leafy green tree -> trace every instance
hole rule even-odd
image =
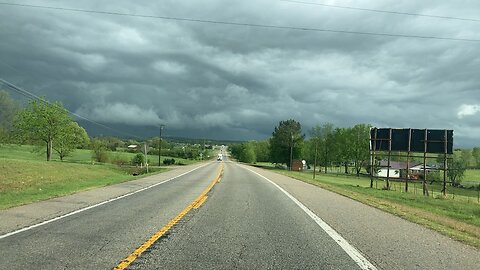
[[[265,140],[266,141],[255,141],[249,142],[253,145],[255,153],[256,159],[256,161],[261,162],[266,162],[270,161],[269,142]]]
[[[336,154],[335,158],[338,163],[343,165],[345,174],[348,174],[348,167],[352,158],[352,142],[353,142],[351,134],[351,129],[347,128],[336,128],[334,132],[334,146],[336,150],[335,152]]]
[[[468,167],[470,166],[472,159],[472,151],[469,149],[462,149],[461,152],[461,158],[464,163],[465,166]]]
[[[370,130],[371,126],[366,124],[357,124],[352,128],[351,133],[351,146],[352,150],[351,152],[357,176],[359,176],[362,167],[366,167],[369,165],[370,151],[369,145],[370,139]]]
[[[480,168],[480,147],[474,147],[472,151],[472,155],[474,159],[476,168]]]
[[[63,136],[67,133],[73,121],[69,115],[68,111],[59,102],[51,103],[44,101],[31,100],[25,109],[19,111],[16,115],[14,119],[15,136],[23,142],[27,141],[36,144],[44,143],[46,146],[46,156],[47,162],[51,160],[53,146],[54,142]]]
[[[287,164],[290,168],[290,152],[292,149],[292,159],[297,159],[301,157],[301,152],[305,135],[301,134],[301,124],[293,119],[288,120],[280,121],[278,126],[275,127],[274,131],[270,140],[270,149],[271,161],[275,163],[282,163]]]
[[[92,140],[91,140],[92,158],[95,161],[104,163],[108,161],[109,158],[105,141],[97,138],[96,138]]]
[[[242,144],[242,147],[239,158],[239,161],[247,163],[255,163],[256,161],[256,156],[254,146],[252,142],[247,142]]]
[[[240,144],[234,144],[229,146],[229,151],[231,152],[231,156],[236,159],[239,160],[242,150],[243,152],[242,145]]]
[[[15,114],[17,113],[19,109],[18,105],[10,96],[7,91],[1,90],[0,93],[0,143],[5,142],[8,140],[9,135],[12,130],[13,126],[13,122]]]
[[[453,159],[449,159],[448,164],[448,168],[447,175],[450,181],[452,186],[458,186],[463,178],[466,170],[466,166],[465,162],[462,157],[457,157],[459,156],[455,155],[454,154]]]
[[[328,168],[336,158],[334,128],[333,124],[329,123],[322,124],[322,126],[318,125],[312,128],[310,132],[314,145],[316,142],[316,147],[318,147],[318,155],[317,157],[319,162],[325,169],[325,173],[329,172],[327,168]]]
[[[257,160],[256,152],[255,150],[257,142],[253,141],[249,142],[247,142],[239,144],[235,144],[228,147],[233,157],[234,158],[241,162],[250,163],[255,163]]]
[[[52,147],[58,154],[61,161],[67,156],[71,154],[77,147],[84,147],[89,144],[90,140],[86,131],[75,122],[72,121],[64,130],[58,137],[55,143]]]

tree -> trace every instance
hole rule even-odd
[[[334,125],[330,123],[326,123],[322,125],[322,126],[318,125],[313,128],[310,132],[313,139],[316,140],[316,145],[318,148],[318,160],[325,168],[325,173],[327,173],[327,169],[335,158],[335,149],[334,140],[335,142],[334,133]]]
[[[72,121],[64,130],[58,137],[55,143],[52,147],[58,154],[61,161],[78,147],[83,147],[89,144],[90,140],[86,131],[75,122]]]
[[[475,161],[475,164],[476,168],[480,168],[480,147],[474,147],[472,151],[472,155]]]
[[[454,155],[452,160],[448,160],[448,169],[447,174],[451,182],[452,187],[453,186],[458,186],[460,183],[463,177],[466,170],[466,166],[465,162],[462,157],[457,157],[459,156]]]
[[[469,149],[462,149],[461,152],[461,158],[464,163],[465,166],[468,167],[469,167],[472,160],[472,151]]]
[[[0,93],[0,143],[7,141],[9,133],[12,131],[13,124],[13,120],[15,115],[18,111],[18,105],[9,95],[7,91],[1,90]]]
[[[370,151],[369,145],[370,141],[370,130],[371,126],[364,124],[356,124],[352,129],[351,134],[352,144],[351,142],[352,152],[352,158],[355,167],[356,175],[359,176],[361,168],[369,165]]]
[[[269,142],[265,140],[266,141],[255,141],[249,142],[253,145],[256,157],[256,161],[261,162],[268,162],[270,159],[269,146]]]
[[[255,163],[257,160],[256,152],[255,150],[257,142],[253,141],[249,142],[247,142],[239,144],[235,144],[228,147],[231,153],[234,158],[241,162],[250,163]]]
[[[32,143],[44,143],[46,146],[46,157],[47,161],[51,160],[52,151],[53,147],[53,143],[61,137],[64,136],[73,121],[67,111],[60,102],[50,103],[44,100],[39,101],[35,100],[31,100],[25,109],[19,111],[14,118],[15,135],[23,142],[28,141]]]
[[[290,168],[290,158],[295,159],[300,158],[304,139],[305,135],[301,135],[301,124],[293,119],[288,120],[280,121],[278,126],[275,127],[274,131],[270,140],[270,149],[271,161],[275,163],[286,163]]]
[[[336,161],[344,166],[345,174],[348,174],[348,166],[351,160],[352,156],[352,149],[353,151],[352,145],[353,141],[351,133],[351,129],[347,128],[336,128],[334,132],[334,146],[336,150]]]
[[[104,163],[108,161],[109,157],[108,156],[106,142],[100,139],[96,138],[91,141],[92,157],[93,160]]]
[[[247,163],[255,163],[256,161],[256,156],[253,143],[252,142],[242,143],[242,148],[239,157],[239,161]]]

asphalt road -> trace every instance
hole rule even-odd
[[[340,247],[335,241],[319,228],[317,224],[292,201],[274,186],[256,175],[232,163],[226,163],[224,177],[216,186],[206,203],[194,213],[187,217],[188,221],[166,238],[156,243],[151,250],[132,265],[131,269],[360,269],[355,263]]]
[[[180,213],[186,214],[145,252],[129,265],[129,269],[347,269],[437,269],[478,269],[480,254],[478,250],[454,241],[422,227],[338,195],[298,181],[266,171],[229,162],[212,162],[196,170],[164,183],[145,190],[7,237],[0,236],[0,269],[112,269],[144,243],[148,239],[168,224]],[[203,204],[195,204],[199,208],[188,207],[214,183]],[[149,184],[160,183],[166,179],[159,176],[151,177]],[[220,181],[216,182],[218,173],[223,166],[224,172]],[[0,228],[6,221],[0,219]],[[7,216],[0,212],[0,218]]]
[[[197,197],[212,181],[220,164],[212,163],[191,173],[155,187],[56,221],[33,229],[0,239],[0,269],[111,269],[132,252],[160,228],[166,224]]]

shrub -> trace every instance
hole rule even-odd
[[[102,141],[97,139],[95,139],[91,141],[91,147],[93,152],[92,155],[92,159],[96,160],[95,161],[104,163],[108,162],[109,158],[106,147]]]
[[[164,165],[171,165],[175,164],[175,159],[171,158],[173,159],[164,159],[163,162]]]
[[[145,162],[145,158],[143,154],[139,153],[137,154],[133,157],[131,161],[133,165],[137,165],[137,166],[141,164],[144,164]]]

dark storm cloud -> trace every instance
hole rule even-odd
[[[472,42],[330,33],[212,24],[4,6],[0,6],[1,25],[0,70],[2,77],[38,95],[63,102],[68,109],[96,121],[117,126],[154,126],[165,122],[171,135],[233,139],[260,139],[268,137],[278,121],[290,118],[299,120],[305,129],[327,121],[339,126],[349,126],[360,123],[391,127],[440,128],[454,128],[458,144],[470,145],[480,134],[480,78],[477,74],[480,69],[480,42]],[[273,0],[257,1],[143,1],[139,4],[128,1],[21,1],[26,3],[103,11],[297,27],[472,39],[480,39],[478,22],[371,13],[291,3]],[[469,18],[477,18],[480,5],[477,1],[433,2],[379,1],[375,3],[359,3],[355,1],[342,1],[342,5]]]

